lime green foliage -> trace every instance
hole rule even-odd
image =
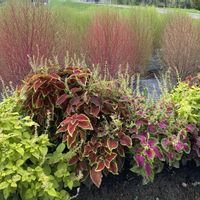
[[[200,88],[198,87],[193,87],[195,86],[190,87],[187,83],[181,82],[180,82],[178,86],[174,89],[174,91],[170,94],[169,99],[174,102],[177,108],[177,112],[179,116],[180,117],[184,120],[185,120],[189,123],[197,124],[200,125]]]
[[[0,200],[12,199],[34,200],[57,200],[62,199],[64,200],[71,199],[66,189],[71,189],[78,182],[78,178],[70,170],[67,162],[70,158],[70,153],[62,153],[65,148],[65,145],[61,143],[53,154],[48,154],[48,149],[51,145],[49,142],[48,136],[44,134],[38,137],[37,133],[33,134],[32,132],[36,130],[37,124],[32,121],[30,117],[22,117],[16,110],[15,98],[11,97],[0,103],[0,152],[1,150],[0,159]]]

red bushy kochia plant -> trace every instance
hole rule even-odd
[[[0,52],[1,60],[0,73],[5,81],[11,81],[17,83],[25,77],[31,70],[29,59],[34,56],[38,58],[51,58],[53,53],[54,43],[55,39],[55,35],[57,31],[55,27],[54,18],[52,12],[46,7],[41,6],[37,7],[31,4],[27,3],[20,3],[15,2],[13,3],[8,3],[4,8],[1,13],[0,30]]]
[[[110,75],[114,77],[117,73],[121,64],[122,68],[126,68],[127,62],[130,66],[130,71],[132,74],[135,70],[135,62],[137,50],[137,41],[136,36],[131,28],[126,21],[121,18],[118,13],[108,10],[107,11],[101,12],[96,15],[89,26],[87,31],[86,46],[85,44],[87,54],[86,58],[90,65],[95,64],[100,64],[100,71],[104,74],[108,69]]]

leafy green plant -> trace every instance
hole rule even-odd
[[[170,101],[171,101],[175,104],[176,108],[176,112],[177,112],[179,117],[183,120],[189,123],[194,124],[200,125],[200,87],[191,86],[187,83],[181,82],[179,82],[178,86],[175,88],[169,96]]]
[[[67,191],[78,185],[78,178],[69,166],[68,160],[73,156],[73,152],[63,153],[65,146],[62,142],[53,153],[48,153],[50,147],[51,149],[52,147],[46,134],[38,136],[36,131],[34,135],[33,132],[37,129],[38,125],[28,117],[21,116],[17,111],[16,97],[14,96],[3,101],[0,105],[0,148],[1,152],[0,159],[0,166],[1,170],[0,177],[0,197],[2,200],[11,199],[21,199],[25,200],[34,199],[44,199],[48,200],[70,199],[70,195]]]

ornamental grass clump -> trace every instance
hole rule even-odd
[[[140,7],[136,8],[131,8],[128,13],[128,16],[126,20],[130,23],[130,27],[135,34],[135,38],[133,39],[137,40],[134,42],[137,47],[137,50],[136,57],[133,57],[135,60],[137,71],[144,74],[147,70],[146,66],[147,66],[151,57],[154,52],[154,50],[160,47],[160,41],[162,30],[164,25],[164,21],[155,9],[156,8],[151,7],[147,8],[148,7]]]
[[[18,2],[10,2],[5,5],[1,11],[0,34],[0,54],[1,58],[0,73],[3,78],[7,83],[11,81],[15,84],[20,82],[31,70],[31,67],[29,61],[33,56],[40,58],[52,58],[57,30],[55,22],[54,16],[51,10],[46,7],[41,6],[37,7],[27,2],[25,3],[20,1]]]
[[[120,64],[123,71],[129,63],[130,67],[130,72],[132,75],[135,71],[136,62],[135,61],[138,49],[137,50],[138,41],[134,31],[131,28],[126,20],[116,11],[109,9],[111,10],[106,10],[100,11],[96,14],[95,14],[94,18],[89,25],[86,35],[86,42],[85,46],[86,50],[86,60],[90,65],[95,64],[95,65],[99,64],[102,74],[109,72],[112,77],[116,77],[119,70]]]
[[[181,14],[176,14],[171,16],[171,20],[167,24],[164,32],[161,51],[162,55],[162,59],[164,66],[165,71],[169,69],[174,80],[178,77],[184,80],[189,75],[195,76],[200,70],[200,66],[199,53],[200,49],[199,40],[199,35],[197,29],[193,23],[192,19],[189,16]]]

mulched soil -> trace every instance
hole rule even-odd
[[[127,171],[122,173],[118,176],[109,175],[109,176],[104,178],[101,188],[99,189],[94,186],[88,187],[84,185],[81,186],[79,195],[77,200],[200,200],[200,167],[196,167],[191,163],[186,166],[182,167],[179,169],[170,169],[165,167],[162,173],[156,175],[154,182],[146,185],[142,185],[142,178],[135,175],[131,172]]]

